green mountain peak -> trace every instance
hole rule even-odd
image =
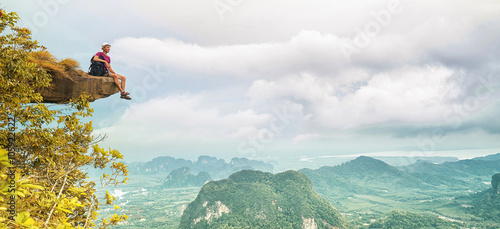
[[[336,228],[349,228],[347,222],[333,206],[312,190],[312,182],[303,174],[296,171],[288,171],[274,175],[266,172],[243,170],[232,175],[227,179],[216,181],[212,181],[204,185],[197,197],[184,211],[179,228]]]

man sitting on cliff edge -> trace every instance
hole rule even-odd
[[[107,54],[109,53],[111,45],[107,43],[103,43],[101,46],[103,52],[97,52],[93,59],[93,61],[103,62],[105,65],[107,71],[106,75],[112,77],[121,94],[120,98],[129,100],[132,98],[127,95],[131,94],[125,91],[125,87],[126,77],[118,74],[111,68],[110,62],[110,58]],[[100,57],[104,58],[102,59],[98,58]]]

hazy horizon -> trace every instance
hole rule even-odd
[[[363,156],[379,158],[389,158],[393,157],[410,158],[417,158],[421,157],[428,158],[438,157],[447,158],[455,158],[459,160],[464,160],[493,155],[500,153],[500,149],[490,149],[486,150],[482,150],[481,152],[477,152],[477,150],[471,154],[468,150],[452,151],[435,152],[432,154],[427,154],[423,152],[378,152],[354,154],[338,155],[309,156],[306,155],[289,157],[291,156],[280,156],[282,157],[275,156],[251,158],[246,159],[267,162],[274,161],[285,158],[291,159],[300,162],[318,162],[318,161],[330,158],[335,158],[354,159],[358,157]],[[227,162],[231,161],[234,158],[246,158],[244,157],[218,157],[206,154],[200,154],[195,157],[174,157],[170,155],[166,154],[164,155],[160,155],[154,158],[165,157],[172,157],[178,159],[182,159],[189,160],[195,162],[200,157],[205,156],[214,157],[218,159],[222,159]],[[124,159],[128,163],[145,163],[151,161],[151,159],[142,161],[131,161]],[[326,164],[329,162],[325,162]]]

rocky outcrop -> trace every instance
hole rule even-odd
[[[89,96],[88,100],[91,102],[101,98],[105,98],[118,92],[119,92],[118,88],[114,83],[113,78],[109,77],[101,77],[91,76],[80,70],[72,70],[65,74],[59,74],[56,72],[51,72],[52,80],[49,87],[40,89],[38,92],[42,95],[44,103],[68,103],[71,99],[75,100],[83,93]]]
[[[306,218],[302,217],[303,221],[303,225],[302,228],[305,229],[316,229],[318,228],[316,223],[315,222],[314,218]]]
[[[213,205],[209,208],[206,209],[206,215],[203,216],[193,220],[194,224],[196,224],[202,220],[203,219],[210,223],[211,222],[213,218],[217,218],[221,217],[223,213],[230,213],[230,209],[220,201],[216,201],[214,205]],[[203,207],[207,207],[208,202],[204,202]]]
[[[71,100],[77,100],[83,92],[88,96],[88,101],[92,102],[101,98],[105,98],[118,92],[120,92],[111,77],[97,77],[88,75],[85,71],[79,70],[80,64],[75,60],[68,58],[61,60],[57,59],[44,49],[36,52],[30,53],[31,61],[46,72],[51,78],[50,86],[38,89],[37,92],[41,94],[43,103],[67,103]]]

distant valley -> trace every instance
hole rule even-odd
[[[402,228],[412,228],[416,225],[427,225],[420,228],[460,228],[464,227],[491,228],[500,227],[500,206],[498,190],[494,190],[493,185],[498,185],[492,175],[500,173],[500,159],[499,154],[468,160],[454,160],[448,157],[441,163],[420,158],[410,165],[394,166],[375,158],[363,156],[332,166],[325,166],[315,169],[305,168],[292,173],[297,178],[304,174],[310,182],[315,194],[328,201],[329,205],[340,212],[342,216],[334,222],[348,222],[340,228],[391,228],[386,225],[398,225]],[[116,188],[122,196],[119,202],[125,208],[129,206],[140,207],[144,212],[139,218],[129,220],[119,228],[176,228],[181,224],[184,229],[196,225],[207,225],[208,220],[200,224],[189,224],[195,219],[206,217],[207,213],[223,205],[236,215],[221,213],[210,221],[225,224],[245,215],[242,204],[241,200],[250,198],[255,194],[261,202],[252,199],[244,203],[259,203],[257,208],[268,209],[271,198],[286,200],[286,196],[277,197],[284,193],[276,189],[274,176],[276,163],[269,163],[241,158],[235,158],[228,162],[212,157],[200,157],[196,162],[168,157],[162,157],[146,163],[129,165],[131,172],[131,184]],[[297,213],[295,220],[285,221],[297,225],[305,222],[298,215],[311,220],[310,213],[307,217],[301,213]],[[285,182],[289,188],[306,187],[293,179]],[[264,210],[266,218],[280,217],[275,210]],[[247,221],[241,219],[251,226],[268,221]],[[235,193],[242,192],[241,199],[230,198]],[[330,228],[321,226],[325,224],[314,221],[315,228]],[[183,215],[186,209],[192,209],[195,205],[197,210],[188,210],[192,216]],[[403,224],[409,220],[420,224]],[[202,207],[206,201],[208,207]],[[331,220],[328,225],[334,225]],[[251,218],[255,220],[255,213]],[[103,215],[107,214],[104,208]],[[294,226],[290,228],[302,228]],[[139,192],[133,190],[144,190]]]

